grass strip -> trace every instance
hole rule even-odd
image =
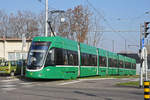
[[[129,81],[131,82],[121,83],[115,84],[118,86],[134,86],[138,87],[139,85],[139,81]]]

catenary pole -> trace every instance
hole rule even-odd
[[[140,52],[139,50],[140,56],[140,75],[139,79],[140,83],[139,81],[140,85],[139,87],[143,87],[143,70],[142,66],[143,62],[142,53],[142,35],[143,37],[142,33],[143,35],[142,28],[142,24],[140,24]]]
[[[46,0],[45,3],[45,37],[49,36],[48,35],[48,0]]]

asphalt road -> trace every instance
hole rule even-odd
[[[0,77],[0,100],[143,100],[144,95],[143,93],[144,89],[140,89],[137,87],[129,87],[117,86],[114,84],[121,82],[133,81],[136,79],[125,79],[127,78],[121,79],[101,79],[79,80],[26,80],[12,79],[8,78]]]

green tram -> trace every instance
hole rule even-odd
[[[136,63],[135,59],[133,59],[111,52],[98,48],[94,47],[81,43],[76,42],[74,41],[57,36],[55,37],[37,37],[33,38],[28,55],[26,71],[26,75],[25,76],[29,78],[42,79],[74,79],[78,77],[94,76],[98,75],[102,76],[109,75],[135,75],[136,73]]]

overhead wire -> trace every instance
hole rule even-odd
[[[125,40],[128,40],[121,34],[120,33],[121,32],[117,32],[111,25],[105,17],[92,5],[93,4],[88,1],[90,0],[86,0],[89,6],[91,6],[96,13],[101,16],[101,17],[110,29],[114,32],[119,33],[118,35],[119,36]],[[128,42],[132,43],[134,42],[130,41]]]

